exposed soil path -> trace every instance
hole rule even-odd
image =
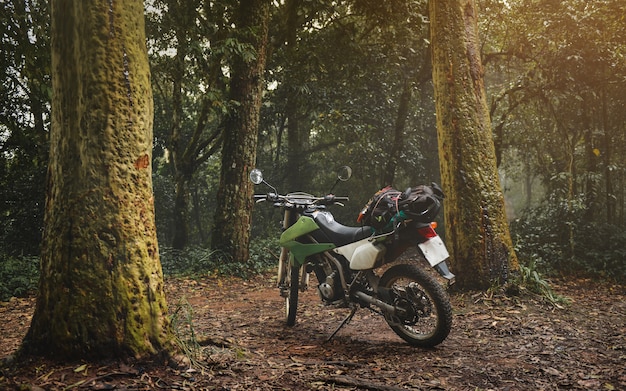
[[[433,350],[410,348],[388,328],[382,318],[363,309],[328,343],[327,338],[347,314],[349,310],[323,307],[312,289],[303,293],[296,326],[291,329],[283,325],[283,303],[270,278],[259,277],[252,281],[210,278],[196,280],[167,279],[167,290],[171,313],[176,313],[177,329],[188,347],[191,360],[176,368],[164,366],[160,363],[112,362],[59,364],[40,360],[18,365],[7,360],[0,373],[0,389],[61,390],[170,390],[500,390],[626,390],[626,290],[623,286],[599,285],[584,280],[554,286],[557,292],[571,299],[571,304],[561,310],[533,296],[516,297],[490,296],[483,294],[453,294],[454,322],[452,332],[446,341]],[[26,298],[0,304],[0,357],[5,357],[14,352],[27,330],[34,307],[34,299]]]

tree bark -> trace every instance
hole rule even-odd
[[[53,96],[50,151],[39,294],[31,325],[22,346],[25,353],[68,358],[127,356],[141,357],[155,354],[169,347],[170,335],[155,225],[151,173],[153,106],[143,15],[142,0],[104,1],[55,0],[51,5],[52,29],[52,72]]]
[[[189,54],[189,32],[193,27],[196,21],[195,13],[197,4],[187,1],[182,3],[174,2],[168,4],[170,12],[174,12],[177,17],[176,38],[176,54],[174,58],[171,75],[172,81],[172,116],[170,136],[168,142],[171,151],[172,163],[174,168],[175,198],[173,211],[172,242],[172,247],[176,249],[184,249],[189,241],[188,212],[188,184],[193,174],[194,169],[185,154],[187,144],[183,139],[183,121],[184,115],[183,86],[186,75],[186,60]]]
[[[285,113],[287,120],[287,167],[287,187],[291,191],[302,191],[311,176],[306,169],[310,133],[308,125],[302,126],[300,119],[303,115],[301,108],[301,93],[302,85],[297,75],[300,71],[297,66],[298,60],[298,30],[300,26],[302,8],[302,0],[289,0],[285,2],[286,16],[286,49],[287,57],[285,86],[287,86],[287,90],[285,106]]]
[[[221,251],[230,262],[243,262],[248,261],[253,189],[248,176],[255,163],[260,109],[263,87],[263,73],[265,68],[269,15],[269,2],[265,0],[242,0],[240,4],[237,30],[242,32],[241,41],[251,44],[255,51],[254,58],[249,59],[239,56],[233,64],[230,91],[230,101],[235,102],[226,122],[222,153],[220,184],[217,195],[216,213],[212,235],[212,249]]]
[[[396,171],[402,151],[404,143],[404,135],[406,122],[409,114],[409,107],[412,96],[411,88],[412,88],[410,79],[405,78],[402,84],[402,92],[399,99],[398,110],[396,117],[393,131],[391,148],[388,152],[389,154],[384,169],[382,183],[390,185],[394,183]]]
[[[486,289],[497,283],[504,284],[509,278],[510,270],[518,267],[506,219],[503,194],[499,182],[494,144],[483,82],[483,71],[480,56],[474,0],[451,0],[447,1],[430,1],[431,37],[439,149],[442,184],[447,197],[445,203],[446,236],[450,249],[452,266],[457,277],[457,283],[461,289]]]

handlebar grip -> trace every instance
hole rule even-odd
[[[348,197],[338,197],[332,194],[328,194],[318,200],[317,204],[322,205],[329,205],[342,204],[338,201],[348,201]]]
[[[276,202],[279,198],[277,194],[273,193],[270,193],[266,194],[256,194],[252,195],[257,202],[264,201]]]

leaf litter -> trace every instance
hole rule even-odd
[[[291,328],[283,325],[284,303],[274,286],[270,275],[245,280],[211,277],[194,279],[170,278],[165,282],[171,314],[184,314],[176,327],[182,351],[166,363],[163,359],[65,363],[35,358],[25,362],[14,362],[11,358],[28,328],[34,307],[34,298],[13,299],[0,305],[0,357],[3,361],[0,371],[0,389],[61,390],[407,390],[626,390],[626,287],[582,279],[553,283],[554,291],[570,299],[570,303],[560,308],[540,297],[525,293],[513,297],[478,292],[451,294],[454,311],[453,328],[448,338],[434,349],[416,349],[405,344],[387,326],[382,318],[363,308],[329,343],[327,338],[348,313],[347,309],[322,306],[313,288],[301,294],[297,325]]]

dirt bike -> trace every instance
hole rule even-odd
[[[414,260],[398,260],[411,246],[417,249],[415,256],[422,255],[442,277],[453,284],[454,278],[447,265],[448,251],[431,223],[439,212],[443,193],[436,184],[407,189],[404,193],[388,187],[378,192],[359,215],[363,225],[354,228],[339,224],[328,209],[330,205],[342,205],[349,198],[332,195],[332,191],[339,182],[350,179],[352,170],[345,165],[340,170],[330,193],[320,198],[301,191],[282,195],[264,179],[260,169],[253,169],[250,174],[251,181],[257,185],[263,183],[271,189],[268,194],[254,194],[256,203],[266,201],[283,210],[283,230],[279,241],[281,248],[278,264],[277,286],[285,300],[286,325],[293,326],[296,321],[299,292],[308,288],[310,272],[316,275],[318,293],[324,304],[350,308],[351,312],[330,336],[329,341],[352,319],[358,308],[367,308],[383,316],[390,328],[410,345],[421,347],[432,347],[444,341],[450,332],[452,321],[451,305],[446,291],[436,276]]]

